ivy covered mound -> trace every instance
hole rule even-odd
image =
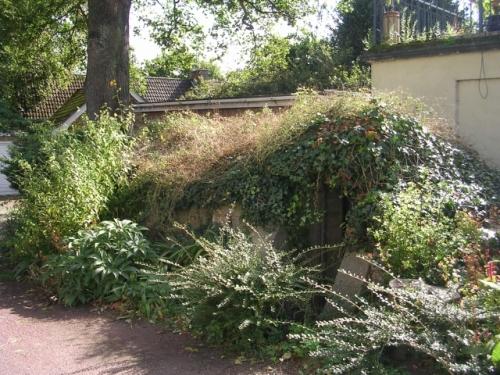
[[[318,209],[316,192],[320,183],[337,190],[350,201],[351,206],[346,233],[352,238],[364,238],[365,229],[375,210],[381,192],[394,192],[405,188],[408,182],[431,183],[449,196],[450,210],[465,209],[483,220],[488,214],[487,209],[497,202],[498,174],[487,167],[473,155],[452,142],[425,129],[422,125],[430,118],[419,103],[390,97],[378,97],[362,94],[344,94],[332,96],[301,95],[292,109],[283,113],[267,111],[228,118],[198,116],[194,114],[171,115],[164,121],[150,125],[144,132],[135,160],[135,173],[129,185],[121,193],[113,206],[125,208],[127,212],[118,212],[119,216],[130,217],[145,223],[155,234],[169,228],[175,210],[194,207],[218,207],[235,203],[242,207],[244,217],[254,225],[273,224],[296,230],[321,220],[322,214]]]

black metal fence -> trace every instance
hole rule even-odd
[[[390,1],[384,0],[373,0],[373,36],[375,44],[379,44],[384,39],[384,14],[391,11],[399,13],[398,39],[408,40],[421,38],[426,39],[430,39],[451,29],[459,30],[465,28],[470,24],[466,16],[466,10],[459,10],[458,3],[452,0],[394,0]]]

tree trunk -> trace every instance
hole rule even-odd
[[[131,5],[131,0],[88,0],[88,9],[89,13],[88,22],[88,58],[85,91],[88,117],[96,120],[101,109],[105,107],[116,113],[121,107],[129,104],[129,17]]]

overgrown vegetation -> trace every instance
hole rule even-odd
[[[325,184],[331,189],[336,189],[352,202],[347,231],[349,238],[366,239],[364,231],[368,225],[379,201],[379,191],[397,191],[401,181],[413,181],[418,184],[427,181],[431,183],[448,181],[457,209],[473,209],[485,215],[484,208],[497,199],[498,175],[455,145],[424,130],[417,119],[408,114],[410,107],[396,100],[349,94],[326,97],[303,95],[291,110],[283,114],[267,112],[226,119],[215,117],[210,118],[194,115],[174,115],[148,129],[135,160],[136,166],[135,176],[115,204],[117,214],[143,221],[155,234],[167,228],[175,210],[192,207],[213,207],[236,202],[241,205],[246,218],[253,224],[273,224],[293,228],[304,227],[320,220],[322,215],[317,205],[316,194],[318,184]],[[123,210],[125,200],[130,211]]]
[[[457,211],[457,205],[452,194],[452,189],[442,184],[433,185],[426,183],[421,188],[412,183],[397,194],[386,194],[379,205],[380,214],[374,218],[376,223],[371,229],[371,233],[376,243],[382,260],[396,273],[415,278],[421,277],[434,284],[444,284],[454,279],[453,271],[457,269],[457,262],[468,256],[480,256],[480,249],[481,237],[477,223],[464,211]]]
[[[126,132],[131,119],[124,119],[103,114],[98,122],[85,121],[82,125],[68,132],[54,132],[48,127],[38,127],[31,133],[24,135],[13,149],[12,159],[8,161],[9,176],[23,194],[23,198],[11,218],[12,233],[9,241],[12,248],[11,256],[17,260],[20,269],[42,262],[48,254],[60,251],[65,236],[75,235],[77,231],[97,221],[106,209],[108,201],[125,176],[128,168],[126,161],[130,140]]]
[[[377,367],[384,351],[390,348],[401,350],[407,348],[431,358],[439,364],[436,372],[459,374],[480,374],[487,373],[490,367],[486,359],[487,353],[479,338],[478,319],[495,319],[496,315],[481,310],[466,308],[451,303],[441,294],[433,294],[417,288],[405,289],[393,289],[341,270],[351,277],[366,283],[371,295],[365,297],[347,298],[328,286],[316,286],[325,293],[330,304],[339,310],[341,317],[328,321],[318,321],[315,328],[310,329],[308,333],[291,335],[291,339],[299,339],[310,351],[310,355],[325,361],[328,372],[334,374],[361,373],[365,370]]]
[[[26,128],[29,122],[24,119],[18,114],[6,103],[0,99],[0,133],[10,133]]]
[[[348,67],[341,64],[329,41],[325,39],[318,39],[311,35],[285,38],[274,36],[269,37],[262,45],[253,50],[249,62],[245,68],[228,73],[226,77],[215,80],[201,81],[189,92],[185,95],[186,99],[207,98],[243,97],[248,96],[286,94],[294,93],[301,88],[320,90],[329,89],[359,90],[369,86],[369,71],[368,67],[352,62]]]
[[[326,97],[304,92],[290,111],[249,113],[229,118],[176,113],[141,130],[133,142],[125,132],[128,120],[102,114],[100,122],[87,122],[64,134],[41,128],[19,140],[8,172],[24,195],[18,211],[13,214],[10,253],[20,269],[30,269],[67,304],[100,302],[156,320],[171,316],[212,343],[229,345],[232,350],[279,358],[283,353],[306,353],[322,359],[323,370],[344,373],[349,371],[391,373],[382,362],[391,355],[386,348],[393,346],[425,354],[432,368],[457,373],[482,373],[496,360],[498,344],[498,295],[482,289],[485,263],[498,255],[498,238],[485,242],[479,229],[495,219],[500,177],[469,152],[435,130],[431,133],[421,125],[433,119],[416,102],[364,94],[340,94]],[[303,243],[310,226],[323,220],[324,212],[318,201],[319,187],[334,190],[350,204],[344,227],[345,239],[334,251],[348,249],[368,253],[403,278],[419,278],[461,291],[460,302],[440,300],[412,290],[393,289],[367,280],[368,292],[349,301],[357,306],[352,310],[334,300],[335,290],[320,268],[309,268],[314,263],[312,254],[285,250]],[[212,218],[212,209],[235,203],[243,218],[260,228],[279,227],[290,235],[283,251],[250,229],[247,234],[231,226],[197,228],[203,235],[189,234],[190,241],[166,241],[166,237],[179,235],[174,223],[181,211],[204,209]],[[313,325],[324,298],[346,316]],[[133,219],[148,228],[147,238]],[[104,218],[123,218],[118,220],[96,224]],[[326,286],[310,279],[318,276]]]
[[[292,318],[301,322],[305,322],[312,317],[309,301],[314,293],[313,289],[301,279],[306,276],[313,277],[317,270],[301,266],[299,261],[300,255],[287,254],[274,248],[271,242],[263,238],[258,241],[252,240],[250,236],[226,224],[221,229],[218,238],[212,241],[201,237],[192,237],[203,250],[204,254],[198,257],[189,265],[179,268],[170,274],[166,275],[176,297],[183,307],[183,311],[191,329],[195,332],[203,335],[209,342],[230,345],[232,349],[274,356],[283,350],[282,346]],[[253,236],[259,236],[256,231]]]

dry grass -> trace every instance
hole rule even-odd
[[[265,110],[258,113],[249,112],[233,117],[205,116],[189,113],[174,113],[159,122],[148,125],[133,163],[137,166],[138,180],[146,188],[148,205],[148,211],[144,218],[149,228],[169,221],[177,203],[183,198],[187,187],[193,184],[210,186],[231,168],[244,168],[247,164],[264,163],[268,156],[278,150],[293,146],[299,136],[308,130],[319,113],[332,119],[338,117],[354,119],[353,124],[357,123],[363,111],[373,108],[372,95],[361,93],[356,94],[336,93],[330,96],[308,95],[301,95],[291,109],[277,113],[270,110]],[[429,111],[424,109],[421,102],[396,95],[377,96],[378,102],[383,101],[393,112],[416,117],[425,123],[434,118]]]
[[[167,116],[163,121],[149,126],[148,134],[144,137],[134,162],[141,174],[154,175],[155,182],[171,188],[175,186],[181,190],[185,185],[202,179],[224,169],[236,160],[243,162],[260,163],[271,153],[293,142],[298,135],[307,130],[315,116],[320,112],[329,116],[354,117],[367,107],[372,97],[368,94],[347,94],[337,93],[331,96],[307,95],[300,96],[296,103],[290,110],[277,113],[270,110],[265,110],[258,113],[247,112],[238,116],[227,117],[198,115],[193,113],[177,113]],[[382,95],[377,97],[393,110],[416,118],[434,133],[451,138],[450,129],[418,100],[397,93]]]

